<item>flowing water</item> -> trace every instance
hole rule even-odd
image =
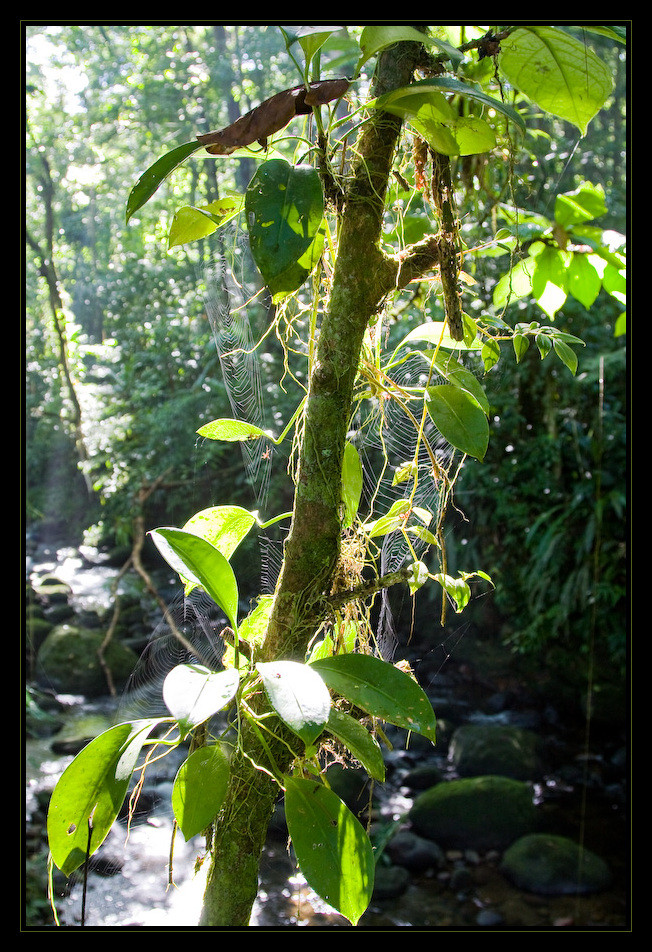
[[[628,931],[626,826],[621,791],[610,798],[604,794],[580,803],[576,797],[565,796],[563,782],[548,777],[548,788],[538,792],[550,811],[559,810],[558,821],[571,836],[584,824],[589,847],[598,842],[615,875],[611,889],[598,895],[546,897],[527,894],[512,887],[499,871],[500,855],[473,851],[448,851],[439,867],[407,876],[394,896],[375,895],[359,926],[380,931],[402,928],[444,931],[554,931],[561,929],[588,931]],[[85,893],[82,879],[74,875],[69,884],[55,878],[56,908],[62,927],[79,928],[84,904],[86,927],[105,929],[119,928],[184,929],[196,927],[201,906],[202,880],[207,863],[195,869],[197,857],[205,852],[202,836],[186,843],[179,832],[174,837],[170,797],[173,778],[184,755],[181,750],[162,761],[156,773],[149,773],[142,793],[143,808],[128,824],[125,817],[116,822],[88,874]],[[305,883],[294,862],[283,825],[273,825],[261,862],[259,891],[250,926],[261,928],[347,928],[350,924],[319,899]],[[31,862],[36,851],[45,867],[47,852],[43,827],[49,792],[73,755],[52,753],[51,738],[27,740],[25,759],[26,813]],[[54,571],[71,585],[76,606],[88,609],[107,599],[115,571],[81,559],[69,550],[39,564],[39,571]],[[409,768],[424,762],[424,755],[416,749],[393,752],[387,781],[375,801],[375,822],[392,822],[407,812],[416,793],[403,783]],[[115,699],[62,698],[72,717],[82,714],[115,717]],[[48,929],[55,924],[44,905],[25,926]],[[444,755],[430,753],[426,759],[446,773],[451,767]],[[169,873],[171,841],[174,845],[171,877]],[[446,689],[446,678],[441,676],[442,691]]]

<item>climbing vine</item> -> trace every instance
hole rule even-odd
[[[421,30],[405,26],[367,26],[361,32],[354,78],[321,78],[319,53],[333,31],[314,28],[285,34],[288,51],[299,67],[301,84],[276,94],[232,124],[165,153],[142,175],[127,198],[128,221],[178,167],[199,152],[222,160],[245,149],[261,160],[245,194],[177,210],[167,239],[171,248],[201,239],[237,219],[246,230],[252,255],[275,306],[275,332],[290,347],[295,328],[287,306],[309,288],[316,296],[304,304],[309,338],[303,341],[309,384],[298,398],[296,411],[277,436],[244,418],[217,418],[196,431],[206,440],[259,445],[261,456],[289,440],[296,494],[293,511],[262,520],[260,514],[227,503],[192,514],[183,526],[153,528],[149,537],[178,576],[185,595],[202,589],[224,614],[222,666],[216,671],[192,658],[170,670],[162,689],[168,715],[119,724],[90,743],[68,767],[53,792],[47,819],[52,862],[68,877],[101,845],[117,815],[135,772],[178,745],[190,745],[171,792],[176,825],[186,840],[204,833],[211,864],[202,925],[247,924],[269,806],[282,791],[288,830],[299,866],[311,887],[355,926],[372,898],[376,854],[364,826],[327,784],[323,751],[337,745],[379,782],[384,780],[382,724],[388,722],[436,742],[436,718],[427,696],[410,670],[384,657],[369,620],[372,601],[399,583],[414,593],[426,583],[438,584],[456,612],[468,604],[471,579],[492,580],[480,569],[449,575],[442,528],[461,458],[484,459],[490,437],[490,403],[482,381],[465,363],[469,356],[488,370],[502,357],[501,344],[510,343],[517,361],[533,340],[543,360],[551,351],[573,373],[582,341],[547,323],[507,324],[504,307],[520,295],[531,294],[549,317],[567,285],[574,294],[582,277],[624,267],[624,261],[582,227],[600,212],[601,191],[588,184],[562,199],[554,226],[538,219],[523,257],[523,218],[506,206],[491,245],[512,254],[510,270],[494,290],[494,313],[473,317],[466,303],[468,264],[481,249],[466,247],[459,227],[452,164],[457,157],[484,155],[527,131],[526,103],[549,108],[583,129],[610,94],[610,78],[595,55],[563,30],[549,27],[504,28],[457,49]],[[231,557],[249,533],[291,517],[285,560],[274,596],[263,596],[243,618]],[[388,254],[380,240],[391,166],[403,130],[411,139],[412,167],[404,162],[396,178],[412,196],[421,193],[430,205],[433,228],[426,235]],[[441,320],[425,320],[384,350],[386,313],[401,291],[424,285],[439,295]],[[397,410],[412,429],[409,455],[389,461],[386,421]],[[383,473],[370,488],[363,458],[365,434],[373,429],[380,443]],[[370,101],[356,103],[362,68],[376,57],[378,69]],[[284,153],[286,126],[309,122],[290,161]],[[402,553],[398,567],[384,565],[384,542],[399,539]],[[497,98],[471,77],[487,58],[486,84],[499,75]],[[379,485],[388,474],[396,496],[385,510]],[[228,727],[216,735],[210,725],[219,712],[227,712]],[[401,383],[399,372],[409,360],[419,371]],[[423,554],[435,552],[439,570],[431,571]],[[507,85],[519,91],[513,103],[504,98]]]

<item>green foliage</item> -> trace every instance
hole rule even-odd
[[[456,223],[455,267],[461,311],[462,283],[475,281],[463,267],[510,256],[507,271],[492,271],[491,294],[465,301],[459,342],[450,335],[439,301],[422,303],[414,327],[396,327],[388,353],[382,352],[380,320],[363,346],[353,411],[363,410],[382,431],[382,404],[395,402],[413,425],[416,451],[397,468],[393,482],[406,492],[383,511],[366,508],[362,462],[353,440],[321,451],[342,458],[341,513],[343,564],[350,549],[353,581],[323,594],[322,639],[298,660],[260,656],[273,600],[263,597],[246,617],[240,618],[239,585],[230,561],[260,517],[236,504],[202,509],[182,524],[154,529],[150,537],[187,592],[199,586],[226,615],[224,668],[216,672],[198,664],[179,665],[167,676],[162,693],[171,718],[120,725],[100,737],[77,756],[54,789],[48,826],[53,861],[67,876],[100,846],[120,808],[137,764],[143,746],[167,751],[191,739],[192,749],[176,776],[172,798],[177,823],[186,840],[218,824],[234,756],[251,757],[242,738],[256,735],[264,763],[256,764],[284,791],[287,823],[299,865],[310,886],[355,926],[370,902],[374,880],[374,851],[365,829],[328,785],[320,748],[335,737],[375,780],[383,781],[385,767],[375,728],[386,721],[436,742],[436,718],[427,696],[411,674],[375,656],[364,621],[363,598],[394,582],[375,574],[376,545],[392,532],[402,537],[410,556],[400,578],[413,592],[432,580],[460,612],[470,602],[472,579],[492,580],[486,572],[451,571],[441,534],[447,503],[466,455],[491,465],[497,418],[495,399],[479,377],[492,371],[514,373],[550,355],[558,360],[550,375],[581,369],[577,352],[585,340],[565,329],[533,320],[507,323],[511,309],[535,304],[552,323],[570,298],[589,309],[603,292],[623,302],[624,250],[612,250],[596,222],[606,211],[603,189],[584,181],[555,201],[554,220],[496,200],[493,204],[494,231],[486,242],[477,242]],[[321,304],[308,293],[308,282],[328,295],[330,275],[337,262],[337,208],[345,187],[344,169],[348,135],[332,106],[322,102],[313,107],[317,142],[278,128],[247,155],[259,163],[246,188],[212,201],[167,201],[202,146],[197,139],[167,151],[139,177],[126,202],[128,222],[148,204],[163,213],[168,250],[220,235],[228,221],[246,231],[252,256],[275,309],[273,328],[282,346],[281,371],[301,383],[314,369],[314,341]],[[516,138],[528,133],[528,111],[540,107],[573,124],[584,134],[612,91],[611,75],[598,57],[562,28],[506,27],[496,52],[493,33],[477,39],[482,55],[477,62],[442,37],[427,36],[409,26],[366,26],[346,55],[354,53],[356,78],[377,54],[397,42],[420,40],[434,57],[430,76],[365,105],[400,116],[432,152],[461,162],[496,150],[511,156]],[[303,444],[303,400],[293,396],[291,408],[275,406],[275,422],[286,421],[278,438],[251,422],[220,415],[192,430],[213,443],[255,443],[269,451],[292,433],[293,450]],[[131,332],[140,345],[115,371],[124,384],[144,385],[144,369],[158,382],[161,339],[171,344],[173,332],[161,318],[154,329],[140,321]],[[393,235],[435,231],[436,201],[428,208],[423,164],[409,163],[405,149],[397,179],[420,215],[392,222]],[[338,30],[308,27],[281,33],[305,85],[319,76],[322,58]],[[532,565],[549,570],[569,510],[555,505],[531,527]],[[424,373],[403,388],[390,375],[409,358],[418,361]],[[452,451],[447,464],[440,463],[424,432],[429,420]],[[616,506],[616,493],[598,497],[585,555],[603,527],[605,498]],[[210,733],[211,718],[220,711],[229,718],[231,751]],[[418,504],[417,486],[424,478],[442,488],[430,509]],[[201,380],[184,361],[181,391]],[[419,554],[431,547],[440,564],[433,573]],[[530,588],[543,613],[548,593],[540,583]],[[276,742],[289,751],[289,769],[275,762]],[[398,264],[416,253],[409,244],[390,260]],[[519,92],[509,103],[496,76]],[[170,727],[164,738],[149,739],[155,725]],[[426,473],[420,465],[419,450],[425,446],[430,464]],[[314,150],[319,159],[319,172],[304,160]],[[362,582],[364,570],[375,572],[369,590]],[[511,499],[503,504],[512,520],[518,515]],[[398,200],[387,207],[388,220],[401,205]],[[352,609],[343,621],[342,604]]]

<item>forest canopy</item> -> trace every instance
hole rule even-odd
[[[254,422],[277,437],[297,409],[296,388],[304,384],[304,353],[294,353],[293,330],[310,320],[309,288],[268,332],[279,303],[249,261],[243,240],[243,196],[270,144],[262,133],[251,143],[237,138],[210,158],[211,143],[284,90],[297,90],[298,28],[251,25],[27,24],[26,29],[26,384],[25,407],[26,530],[57,541],[130,547],[143,497],[146,524],[184,524],[189,494],[200,508],[223,498],[226,484],[231,503],[264,508],[263,519],[291,508],[290,451],[278,445],[243,462],[234,445],[198,438],[197,431],[217,418],[233,416],[234,401],[253,397]],[[531,100],[524,106],[515,87],[491,90],[503,111],[522,107],[528,121],[490,151],[478,151],[487,101],[455,96],[455,81],[490,88],[495,66],[485,27],[432,27],[433,50],[450,52],[457,79],[441,86],[441,115],[418,113],[415,93],[386,104],[413,131],[435,130],[442,148],[451,141],[460,234],[468,250],[461,276],[468,313],[494,314],[526,329],[535,321],[585,345],[569,353],[561,339],[555,341],[556,362],[546,359],[552,340],[547,333],[515,339],[515,356],[493,367],[489,351],[466,365],[477,378],[489,373],[491,437],[480,465],[461,466],[447,529],[449,570],[479,565],[493,578],[500,631],[519,650],[574,651],[586,644],[586,611],[598,601],[599,642],[608,665],[622,666],[625,656],[626,371],[624,273],[626,185],[626,50],[615,27],[596,30],[570,25],[562,29],[599,63],[590,95],[606,103],[595,116],[565,102],[561,89],[537,111],[536,77],[522,77]],[[213,276],[226,250],[243,295],[231,308],[247,307],[257,351],[254,394],[237,392],[245,377],[227,377],[215,343],[223,290]],[[324,77],[358,76],[350,95],[361,101],[375,64],[372,39],[359,59],[360,27],[346,26],[319,37],[309,52]],[[423,239],[429,228],[427,204],[398,175],[384,224],[386,245]],[[442,320],[437,298],[424,283],[408,289],[386,308],[389,344],[426,320]],[[318,132],[287,94],[277,123],[266,126],[276,155],[296,159]],[[132,188],[154,161],[183,145],[209,142],[208,155],[179,163],[142,206],[124,213]],[[519,53],[506,38],[501,53],[506,70]],[[256,591],[260,569],[253,567],[249,584]],[[461,110],[452,124],[451,101]],[[600,246],[601,258],[583,253]],[[246,361],[237,373],[254,373]]]

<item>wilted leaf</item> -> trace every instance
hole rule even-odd
[[[295,115],[309,114],[314,106],[323,105],[344,95],[349,87],[349,81],[344,79],[318,81],[310,84],[307,88],[302,85],[284,90],[269,98],[224,129],[197,136],[198,140],[210,154],[226,155],[255,142],[265,145],[267,138],[287,125]]]

